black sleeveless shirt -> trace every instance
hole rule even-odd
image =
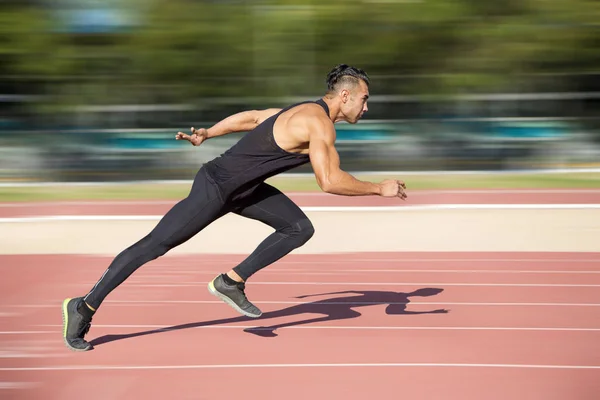
[[[233,146],[221,155],[205,164],[204,168],[221,190],[224,199],[236,198],[251,192],[255,187],[268,178],[301,165],[309,163],[310,159],[308,155],[288,152],[280,147],[274,140],[273,129],[276,119],[284,112],[301,104],[314,103],[321,105],[329,116],[329,109],[324,100],[320,99],[316,101],[307,101],[290,105],[264,121],[243,137]]]

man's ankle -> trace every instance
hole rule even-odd
[[[224,280],[227,285],[233,286],[239,283],[239,282],[233,279],[227,274],[222,274]]]
[[[226,274],[224,274],[225,276],[236,283],[240,283],[245,281],[235,272],[236,271],[231,270]],[[230,281],[226,279],[227,283],[228,282]]]
[[[94,309],[88,305],[85,301],[81,301],[77,308],[78,312],[82,314],[86,319],[91,319],[95,313],[95,309]]]

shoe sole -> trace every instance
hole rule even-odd
[[[256,315],[257,314],[252,314],[245,311],[235,304],[232,300],[218,292],[214,286],[213,281],[211,281],[208,285],[208,289],[210,293],[223,301],[229,305],[235,310],[241,314],[251,318],[256,318],[260,317],[263,313]]]
[[[67,336],[68,318],[68,303],[73,299],[69,298],[68,298],[63,301],[62,308],[63,330],[63,340],[67,348],[73,351],[81,352],[90,350],[93,347],[90,345],[83,349],[76,348],[71,346],[68,342],[66,336]]]

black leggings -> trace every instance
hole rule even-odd
[[[166,214],[149,234],[117,255],[108,268],[84,299],[92,308],[97,309],[109,293],[129,277],[133,272],[146,263],[163,255],[175,247],[187,241],[215,220],[230,212],[265,223],[275,229],[248,257],[233,269],[242,279],[246,280],[259,270],[276,261],[290,252],[306,243],[314,233],[314,229],[310,221],[298,206],[277,189],[265,183],[260,184],[250,195],[234,202],[224,202],[217,187],[204,170],[200,169],[195,179],[188,197],[179,202]]]

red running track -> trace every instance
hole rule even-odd
[[[242,318],[206,292],[206,281],[235,264],[242,257],[221,255],[165,256],[146,265],[110,295],[97,314],[89,336],[96,348],[86,353],[71,353],[62,344],[60,306],[63,297],[85,294],[100,276],[111,258],[84,256],[0,256],[0,297],[0,396],[4,399],[165,399],[332,399],[387,398],[485,400],[526,399],[597,399],[600,387],[600,253],[365,253],[323,256],[291,255],[260,272],[248,285],[248,295],[266,313],[258,321]]]
[[[583,189],[517,190],[488,190],[408,191],[409,198],[405,201],[378,197],[363,197],[339,196],[322,193],[289,193],[290,197],[301,207],[314,206],[407,206],[441,204],[594,204],[600,203],[600,190],[590,189]],[[178,200],[166,200],[164,201],[81,201],[59,202],[44,202],[0,203],[0,218],[53,215],[164,215]]]

